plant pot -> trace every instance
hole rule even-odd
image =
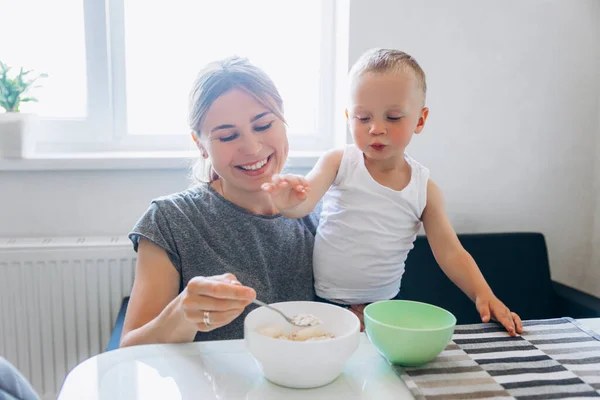
[[[37,128],[39,121],[37,115],[34,114],[11,112],[0,114],[0,158],[30,158],[34,153],[35,149]]]

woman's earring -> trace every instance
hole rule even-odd
[[[203,158],[206,159],[208,158],[208,154],[205,149],[203,145],[199,142],[198,134],[196,132],[192,131],[191,135],[192,135],[193,140],[197,147],[200,151]]]

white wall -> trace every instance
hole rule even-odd
[[[371,0],[352,2],[351,12],[350,62],[354,61],[365,49],[375,46],[400,48],[415,56],[427,73],[429,90],[427,103],[431,110],[429,122],[421,136],[416,137],[410,147],[410,154],[429,167],[433,177],[445,192],[449,213],[456,229],[463,232],[506,231],[542,231],[547,238],[554,279],[600,294],[600,288],[587,278],[599,278],[589,267],[599,263],[592,242],[598,191],[592,190],[595,174],[596,143],[600,130],[598,113],[600,89],[599,29],[600,7],[597,1],[518,1],[437,0],[418,1]]]
[[[600,68],[599,41],[600,3],[593,0],[561,1],[487,1],[355,0],[351,2],[349,59],[351,63],[366,49],[376,46],[401,48],[415,56],[428,74],[430,119],[424,133],[415,139],[410,149],[411,154],[431,169],[432,175],[445,192],[449,214],[457,230],[463,232],[506,231],[542,231],[547,237],[554,278],[600,295],[599,274],[600,247],[594,245],[600,238],[600,206],[600,187],[592,184],[598,180],[600,145],[596,146],[600,130]],[[125,235],[154,197],[187,188],[185,170],[133,171],[0,172],[0,236],[77,235]]]
[[[37,172],[0,172],[0,237],[112,235],[126,235],[145,210],[152,198],[188,188],[187,170],[160,170],[114,171],[59,171]]]

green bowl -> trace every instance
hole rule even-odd
[[[420,302],[400,300],[377,301],[369,305],[364,310],[364,321],[367,334],[371,342],[383,357],[391,363],[403,366],[419,366],[432,360],[440,354],[449,343],[452,337],[456,323],[456,317],[448,311],[439,307]]]

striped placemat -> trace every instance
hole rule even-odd
[[[495,323],[456,326],[452,341],[436,359],[425,365],[414,368],[394,367],[416,399],[532,399],[600,398],[600,336],[584,327],[571,318],[524,321],[524,335],[511,338],[502,327]]]

